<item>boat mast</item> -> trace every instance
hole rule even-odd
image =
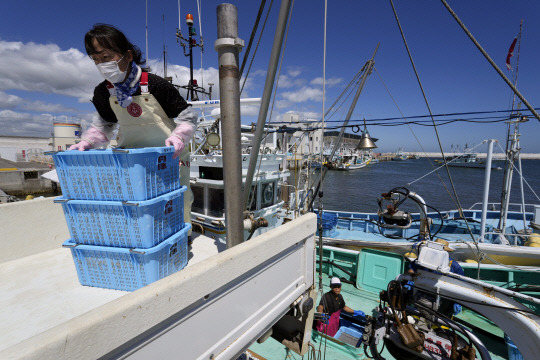
[[[204,94],[210,97],[211,95],[211,87],[208,93],[203,87],[197,85],[197,80],[193,78],[193,47],[200,47],[202,53],[204,50],[202,39],[199,44],[194,37],[197,35],[193,23],[193,15],[188,13],[186,16],[186,23],[188,27],[188,38],[183,37],[180,26],[180,20],[179,22],[179,26],[176,33],[177,42],[183,47],[184,55],[190,59],[190,79],[187,85],[177,87],[187,89],[186,100],[197,101],[199,100],[198,93]],[[180,18],[180,2],[178,2],[179,12],[179,20]],[[190,50],[186,53],[186,47]]]
[[[350,107],[348,113],[338,136],[336,143],[332,149],[330,156],[328,158],[330,162],[333,158],[337,149],[341,144],[342,139],[347,125],[356,106],[356,104],[365,84],[368,77],[371,73],[374,65],[374,59],[377,51],[380,44],[378,43],[374,52],[371,59],[366,62],[362,69],[364,72],[361,77],[360,83]],[[314,201],[319,191],[321,184],[325,177],[328,170],[328,167],[321,167],[321,174],[315,190],[314,195],[311,199],[309,204],[308,209],[311,209]]]
[[[508,209],[509,205],[514,165],[516,160],[520,166],[520,174],[522,177],[521,168],[521,161],[519,139],[520,136],[519,131],[519,123],[528,121],[527,117],[517,114],[514,119],[507,122],[509,127],[513,125],[514,129],[513,133],[508,136],[507,143],[510,145],[507,145],[504,182],[503,183],[503,189],[501,197],[501,202],[500,217],[498,227],[500,231],[504,232],[506,225]],[[522,212],[525,213],[523,194],[523,188],[522,191]]]
[[[519,142],[519,123],[522,122],[528,121],[526,117],[521,116],[519,113],[512,114],[510,121],[507,122],[508,126],[506,145],[506,157],[504,174],[503,187],[501,195],[501,203],[500,216],[498,225],[498,229],[503,233],[506,226],[508,208],[509,206],[512,181],[514,165],[517,159],[520,168],[519,170],[522,177],[521,168],[521,162]],[[523,22],[521,20],[520,27],[520,31],[518,37],[518,53],[516,63],[516,70],[514,76],[514,87],[517,86],[520,46],[521,41],[522,27]],[[523,186],[521,181],[522,203],[522,211],[525,220],[525,213],[523,193]],[[516,94],[512,93],[512,111],[514,110]],[[514,128],[513,134],[511,132],[512,124]],[[527,227],[524,219],[525,225],[524,229]]]

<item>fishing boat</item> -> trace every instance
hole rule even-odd
[[[394,155],[391,159],[393,161],[403,161],[408,159],[408,156],[404,153],[402,148],[400,148]]]
[[[472,261],[504,264],[509,265],[529,265],[540,266],[540,251],[537,244],[540,240],[537,222],[540,222],[540,204],[525,204],[517,133],[519,124],[522,120],[511,120],[509,125],[514,126],[513,136],[509,137],[512,158],[508,157],[500,204],[488,204],[493,145],[495,140],[488,140],[488,152],[485,169],[485,176],[482,209],[457,210],[445,212],[429,213],[424,199],[416,193],[410,193],[408,189],[394,189],[383,195],[379,202],[378,214],[340,213],[327,213],[327,220],[326,238],[327,244],[392,249],[402,254],[413,248],[415,242],[431,238],[436,236],[450,242],[450,247],[455,250],[454,258],[459,261]],[[509,211],[509,198],[515,162],[519,165],[521,193],[520,211],[516,212]],[[419,207],[419,213],[414,215],[397,209],[408,197]],[[384,199],[390,203],[385,210],[380,204]],[[494,207],[499,205],[498,211],[488,211],[488,206]]]
[[[358,155],[342,156],[331,169],[339,171],[347,171],[360,169],[365,167],[369,164],[371,159],[360,154]]]
[[[225,244],[226,240],[226,231],[223,160],[221,128],[219,113],[220,100],[190,102],[194,108],[208,109],[213,108],[213,119],[199,122],[196,137],[192,146],[195,150],[190,157],[190,166],[191,188],[194,195],[191,216],[193,226],[203,233]],[[286,166],[285,153],[276,145],[280,143],[277,132],[272,132],[266,139],[266,143],[259,157],[252,187],[251,204],[249,208],[252,217],[246,220],[244,235],[245,240],[258,235],[281,224],[284,218],[277,215],[285,203],[281,198],[281,190],[290,174]],[[250,160],[252,155],[251,126],[242,125],[242,175],[244,184]],[[240,104],[259,104],[261,99],[242,99]]]
[[[450,350],[463,351],[469,345],[474,347],[476,356],[470,354],[465,358],[500,359],[527,357],[526,352],[535,352],[535,345],[518,344],[523,337],[521,331],[529,331],[531,335],[540,320],[538,312],[540,301],[535,297],[538,283],[538,269],[513,269],[495,265],[483,267],[480,272],[474,264],[463,264],[465,276],[461,276],[448,271],[449,255],[433,244],[421,249],[417,263],[426,267],[411,276],[408,271],[412,263],[406,258],[392,253],[369,249],[355,251],[325,246],[317,269],[320,273],[317,304],[321,299],[321,295],[330,290],[329,283],[331,277],[338,277],[341,281],[341,293],[348,307],[363,311],[365,315],[354,316],[343,311],[340,315],[339,330],[331,336],[313,329],[311,356],[315,358],[342,359],[363,359],[367,357],[379,359],[450,358]],[[282,359],[287,357],[290,351],[282,345],[288,340],[270,339],[253,344],[247,351],[251,359]],[[419,335],[420,350],[413,350],[405,344],[407,338],[398,336],[395,330],[408,322],[414,326],[411,336]],[[518,323],[508,311],[498,306],[504,303],[509,307],[523,309],[522,320],[530,324]],[[463,306],[462,311],[455,316],[447,308],[453,304],[449,299],[456,300]],[[414,280],[414,291],[394,291],[406,285],[409,280]],[[512,322],[495,324],[500,317],[512,318]],[[397,318],[393,315],[401,309],[405,312]],[[438,289],[435,297],[432,289]],[[438,260],[429,260],[428,254],[433,258]],[[452,339],[457,332],[458,338]],[[445,259],[440,261],[438,255]],[[530,294],[527,289],[535,292]]]
[[[540,235],[530,231],[523,231],[523,213],[519,211],[508,211],[507,216],[507,226],[504,238],[500,232],[495,231],[498,224],[500,212],[495,210],[486,212],[487,218],[483,240],[475,242],[470,239],[469,231],[473,234],[474,239],[478,239],[481,233],[482,209],[475,208],[461,211],[455,210],[440,212],[427,212],[426,217],[430,223],[429,230],[436,237],[450,242],[450,247],[455,250],[453,256],[458,262],[476,261],[483,256],[482,263],[492,263],[496,262],[511,265],[540,266],[540,252],[536,246],[540,239]],[[410,227],[406,218],[403,226],[399,226],[396,218],[395,223],[389,226],[378,213],[367,213],[324,210],[323,227],[323,233],[325,244],[354,249],[369,248],[395,252],[402,255],[413,252],[420,237],[421,213],[410,213]],[[528,205],[529,211],[525,213],[526,223],[536,224],[540,219],[539,206]],[[464,220],[463,215],[467,220],[467,224]]]
[[[478,158],[477,153],[469,151],[464,153],[461,155],[452,156],[446,158],[446,162],[450,167],[471,168],[479,168],[484,169],[486,165],[484,161]],[[502,168],[494,164],[491,167],[492,170],[501,170]],[[441,160],[436,160],[434,161],[442,165],[443,161]]]

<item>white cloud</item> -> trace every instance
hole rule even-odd
[[[87,102],[91,99],[94,86],[102,80],[94,65],[88,57],[77,49],[61,50],[56,44],[43,44],[0,41],[0,77],[4,80],[0,81],[0,90],[6,90],[13,89],[63,95],[75,97],[81,102]]]
[[[97,113],[84,111],[59,104],[50,103],[39,99],[40,94],[49,94],[60,95],[59,100],[64,96],[88,103],[92,97],[95,86],[103,80],[93,63],[86,54],[74,48],[63,50],[55,44],[45,44],[14,42],[0,40],[0,105],[0,134],[7,135],[50,136],[53,118],[58,119],[64,114],[76,114],[84,129],[92,120]],[[203,71],[204,79],[201,75],[201,69],[195,70],[194,74],[200,85],[208,89],[208,83],[214,83],[212,95],[213,100],[219,98],[219,77],[218,70],[214,68],[208,68]],[[189,82],[189,70],[186,66],[168,65],[168,75],[173,77],[173,83],[185,85]],[[154,72],[163,76],[163,63],[156,60],[150,60],[149,64]],[[32,99],[25,98],[24,91],[31,92]],[[248,115],[256,111],[250,107],[245,110]],[[17,95],[7,94],[11,90],[18,90]],[[249,80],[246,84],[246,89],[252,85]],[[185,96],[185,89],[180,93]],[[248,95],[245,89],[243,96]]]
[[[318,101],[322,100],[322,89],[305,86],[299,89],[299,90],[281,93],[281,97],[294,103],[304,102],[310,100],[314,101]]]
[[[4,92],[0,91],[0,109],[12,109],[18,106],[22,103],[23,103],[23,99],[17,96],[8,94]]]
[[[9,110],[2,110],[0,113],[0,126],[3,135],[9,135],[16,136],[20,135],[31,136],[49,136],[53,129],[52,117],[47,114],[37,114],[16,112]]]
[[[327,78],[326,81],[326,86],[331,87],[335,86],[341,83],[343,80],[342,78],[338,78],[332,77],[334,78]],[[318,85],[322,86],[323,84],[323,79],[322,77],[318,77],[311,80],[310,84],[313,85]]]
[[[292,102],[291,102],[287,100],[277,100],[276,103],[276,107],[279,109],[290,108],[292,106]]]
[[[291,77],[295,77],[299,76],[302,72],[302,69],[298,67],[291,67],[293,68],[289,68],[287,72]]]
[[[241,115],[244,116],[258,116],[260,108],[260,105],[241,105]]]
[[[64,106],[60,104],[55,104],[45,103],[41,101],[32,101],[28,102],[26,101],[19,106],[25,110],[37,112],[63,113],[76,113],[79,111],[74,108],[69,108]]]

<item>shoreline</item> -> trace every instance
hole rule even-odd
[[[418,155],[423,158],[427,157],[432,158],[442,158],[441,153],[439,152],[429,152],[425,153],[421,152],[407,152],[406,155]],[[540,153],[521,153],[520,155],[523,160],[527,159],[528,160],[540,160]],[[493,153],[493,160],[505,160],[505,154],[497,153]],[[486,158],[488,153],[482,153],[478,152],[477,155],[478,158]],[[449,152],[444,154],[446,156],[452,156],[459,155],[459,153]],[[394,155],[389,153],[381,154],[381,156],[390,155]]]

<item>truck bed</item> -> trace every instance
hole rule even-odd
[[[0,254],[0,358],[19,359],[70,359],[121,358],[140,359],[155,358],[226,359],[235,358],[285,314],[299,297],[309,292],[314,284],[314,235],[316,228],[316,216],[308,214],[225,251],[224,245],[204,235],[196,236],[190,250],[188,266],[182,270],[133,292],[128,292],[80,286],[70,250],[60,246],[69,236],[61,209],[50,198],[3,205],[0,206],[0,217],[4,224],[0,241],[3,250]]]

